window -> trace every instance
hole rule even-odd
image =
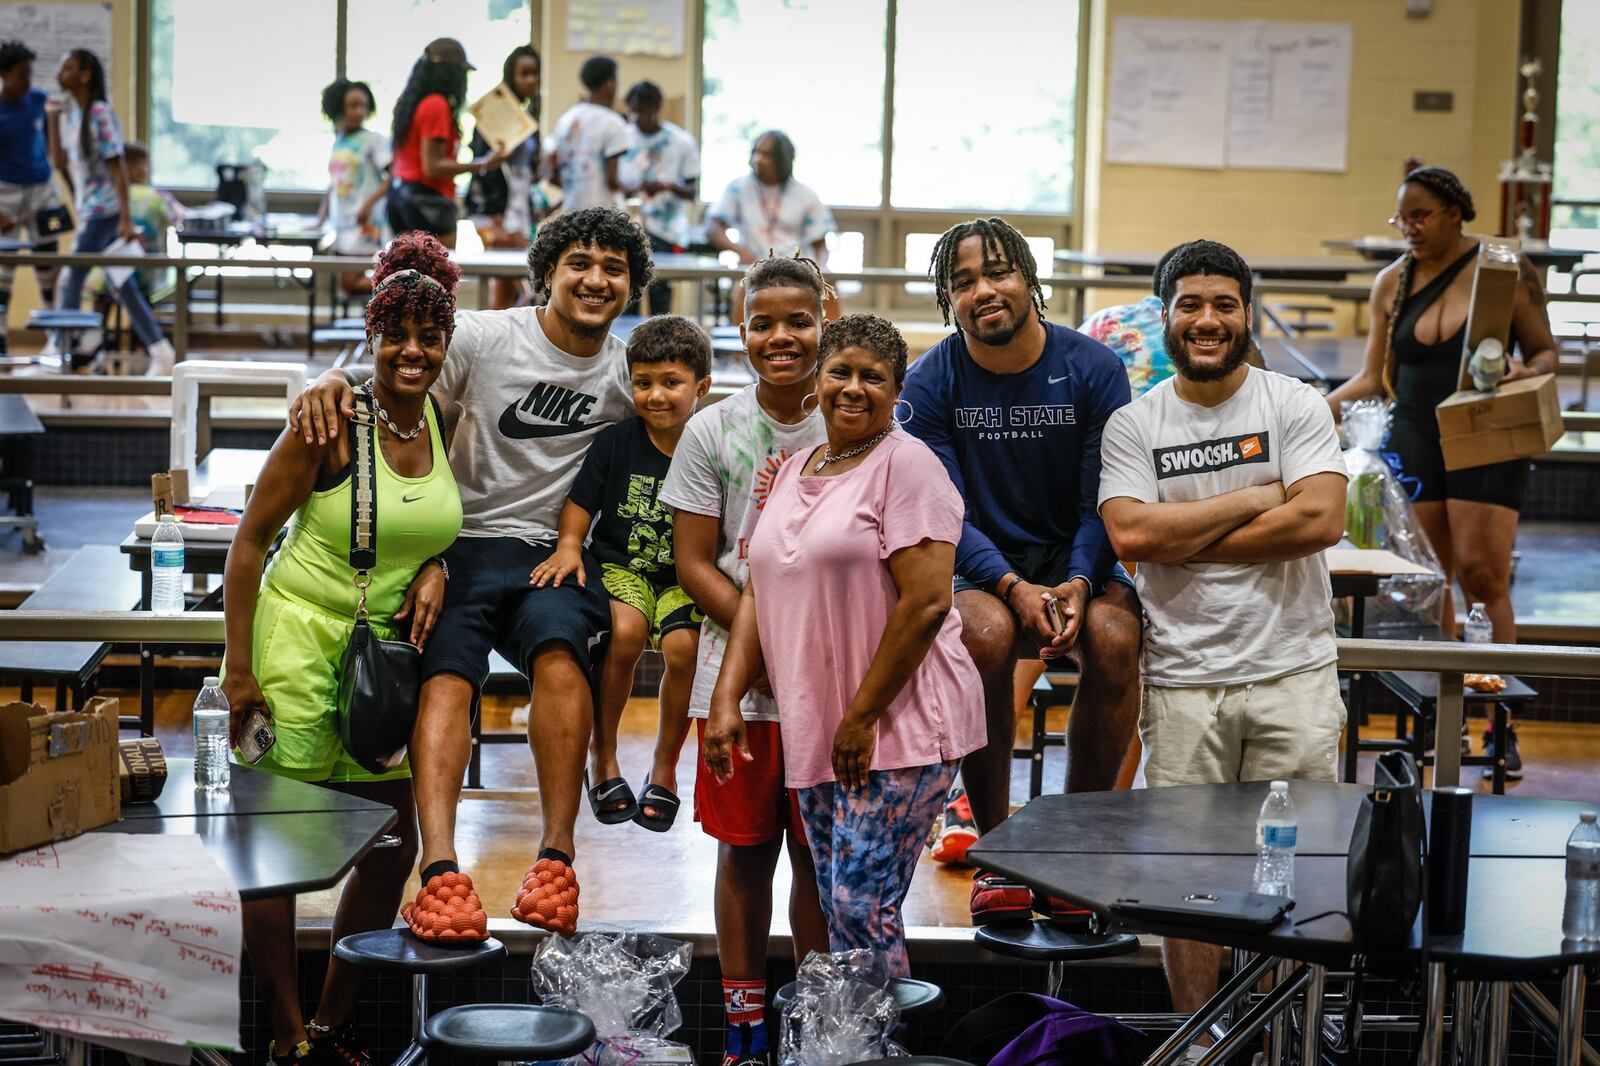
[[[1069,215],[1074,196],[1079,0],[989,0],[976,9],[914,0],[705,0],[702,113],[704,198],[713,202],[727,182],[747,171],[751,142],[762,129],[783,128],[797,144],[796,174],[831,205],[959,212],[977,209]],[[969,48],[971,37],[997,25],[1028,27],[987,53]],[[882,164],[886,131],[893,130],[888,181]],[[884,111],[885,75],[893,64],[892,107]],[[896,28],[892,48],[885,30],[891,17]]]
[[[266,184],[270,189],[317,190],[325,188],[332,127],[320,111],[321,91],[336,76],[339,0],[271,0],[271,17],[263,18],[260,0],[152,0],[150,11],[150,133],[154,181],[167,186],[214,188],[216,163],[259,160],[267,167]],[[532,40],[529,0],[346,0],[347,46],[345,68],[350,78],[370,84],[378,105],[368,127],[388,135],[392,122],[392,108],[422,47],[435,37],[452,36],[461,41],[478,69],[469,76],[469,102],[499,82],[504,58],[513,46]],[[463,140],[470,138],[471,118],[463,115]]]
[[[747,172],[752,145],[760,131],[780,128],[796,146],[795,178],[814,188],[829,205],[878,205],[881,201],[882,138],[887,6],[884,0],[706,0],[703,44],[702,197],[713,203],[728,183]]]
[[[1078,5],[1076,0],[986,0],[976,8],[902,1],[897,7],[891,203],[898,208],[1068,213],[1072,212],[1076,113]],[[963,47],[967,36],[1000,26],[1027,28],[993,41],[994,51]]]
[[[329,140],[328,126],[320,113],[320,92],[336,70],[336,0],[273,0],[271,18],[263,18],[257,0],[154,0],[150,10],[150,144],[154,181],[167,186],[215,187],[215,164],[259,159],[267,165],[269,186],[318,189],[326,184],[325,162]]]
[[[937,233],[914,232],[906,235],[903,267],[908,270],[928,271],[934,248],[941,234]],[[1053,270],[1053,260],[1056,244],[1051,237],[1025,236],[1024,240],[1034,256],[1038,273],[1046,277]],[[932,282],[909,282],[904,287],[908,294],[931,297],[936,293]],[[1042,284],[1041,289],[1044,298],[1048,301],[1052,294],[1052,286]]]
[[[526,0],[477,0],[474,4],[455,0],[348,0],[346,73],[349,78],[369,83],[378,107],[367,125],[387,137],[391,135],[394,103],[403,90],[415,62],[428,42],[445,35],[459,39],[476,70],[469,73],[466,103],[471,104],[501,81],[504,59],[513,48],[532,40],[530,7]],[[461,118],[463,151],[471,139],[472,117],[463,110]]]
[[[1594,74],[1600,67],[1600,6],[1592,3],[1567,3],[1561,9],[1560,48],[1556,102],[1553,200],[1570,202],[1554,204],[1552,214],[1552,238],[1558,243],[1598,244],[1596,231],[1600,229],[1600,85]]]

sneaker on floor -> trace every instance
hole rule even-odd
[[[531,703],[525,703],[513,709],[510,716],[510,725],[515,728],[527,728],[531,713]]]
[[[488,938],[487,917],[469,876],[461,872],[450,871],[433,876],[420,890],[415,900],[401,907],[401,916],[416,937],[427,942],[460,943],[482,942]]]
[[[1028,888],[997,873],[980,869],[974,876],[970,899],[971,920],[975,926],[1009,921],[1026,922],[1032,917],[1032,893]]]
[[[321,1027],[312,1022],[307,1024],[307,1030],[314,1055],[328,1066],[372,1066],[371,1055],[357,1037],[353,1024],[348,1022],[332,1027]]]
[[[1514,726],[1508,724],[1506,728],[1505,775],[1508,780],[1521,780],[1523,776],[1522,763]],[[1492,731],[1486,731],[1484,738],[1484,754],[1492,758],[1497,754],[1497,738]],[[1484,767],[1483,774],[1484,779],[1492,779],[1494,766]]]
[[[573,868],[558,858],[539,859],[528,871],[511,910],[511,916],[521,922],[567,936],[575,934],[578,915],[579,885]]]
[[[979,832],[973,819],[969,800],[964,790],[957,788],[952,791],[940,822],[936,824],[936,833],[930,848],[933,859],[938,862],[958,866],[965,866],[968,849],[978,840]]]

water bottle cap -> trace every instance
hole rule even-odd
[[[160,516],[158,521],[161,523],[175,523],[177,520],[176,515],[168,513]]]
[[[1471,604],[1471,611],[1482,612],[1486,612],[1485,604],[1481,602],[1475,602]]]
[[[203,680],[203,687],[220,687],[220,678],[217,676],[205,676]]]
[[[1286,792],[1289,787],[1289,781],[1280,779],[1271,781],[1270,787],[1272,791],[1277,791]]]
[[[1590,824],[1594,824],[1597,819],[1596,811],[1584,811],[1580,813],[1580,822]]]

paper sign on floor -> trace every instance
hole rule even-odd
[[[242,957],[241,903],[236,888],[194,835],[134,835],[106,831],[0,858],[0,1016],[166,1062],[186,1063],[193,1047],[239,1048],[239,969]]]

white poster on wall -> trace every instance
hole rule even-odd
[[[105,70],[108,92],[112,81],[112,10],[109,2],[88,3],[0,3],[0,40],[20,40],[37,54],[33,74],[33,85],[52,93],[57,92],[55,74],[65,53],[76,48],[88,49],[96,55]]]
[[[614,55],[645,55],[669,58],[684,55],[684,0],[568,0],[566,47],[571,52]]]
[[[1352,29],[1346,24],[1118,18],[1113,25],[1110,91],[1106,119],[1106,156],[1110,163],[1208,168],[1225,167],[1341,171],[1347,166]]]

